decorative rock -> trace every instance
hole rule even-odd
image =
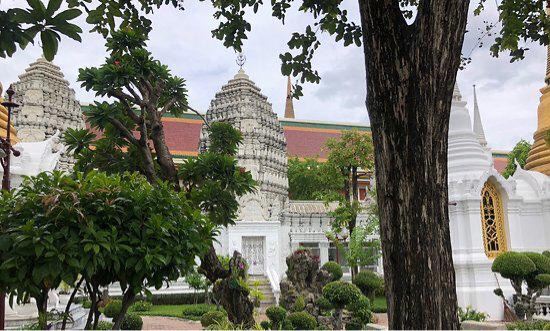
[[[240,198],[239,220],[251,221],[266,220],[277,220],[285,207],[288,197],[288,188],[286,142],[282,127],[272,109],[271,105],[245,72],[241,68],[238,73],[215,95],[206,114],[206,121],[211,122],[221,121],[229,123],[242,132],[243,140],[238,151],[237,157],[239,165],[251,172],[254,179],[257,183],[257,191]],[[203,126],[200,143],[200,151],[206,150],[209,144],[207,128]]]
[[[61,72],[59,67],[41,57],[29,66],[23,74],[19,76],[19,81],[12,86],[15,91],[15,102],[21,105],[14,110],[14,122],[20,141],[25,142],[34,142],[43,141],[52,136],[58,131],[62,134],[68,128],[80,129],[85,127],[80,105],[75,98],[75,93]],[[71,168],[75,161],[63,151],[57,167],[60,170],[67,170]]]

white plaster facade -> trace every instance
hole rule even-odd
[[[504,228],[507,250],[540,252],[550,248],[550,177],[537,172],[523,170],[520,166],[513,176],[507,179],[501,176],[493,166],[489,151],[484,145],[484,135],[474,133],[466,103],[462,100],[459,90],[455,87],[450,122],[448,167],[449,171],[450,229],[459,305],[463,307],[470,305],[477,310],[489,313],[491,319],[500,321],[503,317],[503,301],[492,292],[500,285],[506,296],[511,296],[513,292],[509,282],[491,271],[492,259],[488,258],[485,251],[481,218],[481,191],[488,180],[497,187],[503,203],[504,215]],[[476,128],[483,130],[479,122]],[[475,114],[479,121],[479,112]]]

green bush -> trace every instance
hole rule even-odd
[[[82,300],[81,305],[82,303],[82,308],[88,309],[91,308],[91,302],[88,298],[84,298],[86,299]]]
[[[509,252],[505,252],[497,256],[493,262],[492,267],[492,271],[495,272],[500,273],[502,277],[510,279],[522,279],[532,273],[536,271],[536,265],[526,254],[510,251]]]
[[[269,319],[274,329],[279,329],[282,325],[286,318],[287,314],[287,312],[283,307],[279,306],[271,306],[266,309],[266,315]]]
[[[271,329],[271,325],[269,321],[268,321],[265,320],[260,322],[260,327],[261,325],[262,329],[266,330],[270,330]]]
[[[326,270],[331,276],[331,281],[336,281],[341,279],[343,275],[342,267],[337,263],[333,261],[329,261],[324,264],[321,269]]]
[[[512,323],[507,324],[506,326],[508,330],[546,330],[550,329],[550,322],[541,320],[535,320],[530,322],[524,321],[520,321]]]
[[[199,304],[193,305],[195,304],[191,305],[187,305],[183,306],[182,315],[182,317],[187,319],[194,320],[200,320],[201,317],[206,313],[210,311],[214,311],[217,310],[215,305]]]
[[[107,317],[111,318],[116,319],[118,315],[119,315],[122,308],[122,301],[118,300],[112,300],[105,306],[104,311],[104,315]]]
[[[316,302],[316,306],[322,311],[329,311],[333,308],[332,305],[328,299],[324,297],[319,297]]]
[[[305,309],[306,305],[304,297],[300,295],[300,296],[297,297],[295,302],[291,310],[293,312],[297,312],[302,311]]]
[[[317,326],[317,322],[315,318],[315,317],[304,311],[300,311],[302,312],[296,312],[289,314],[287,318],[288,320],[292,325],[294,329],[299,330],[314,330]]]
[[[284,323],[283,321],[282,329],[285,330],[293,330],[294,328],[294,327],[289,319],[285,319]]]
[[[550,250],[547,250],[542,253],[542,254],[549,258],[550,258]]]
[[[131,311],[138,312],[142,312],[149,311],[151,310],[153,305],[151,302],[140,300],[141,301],[137,301],[130,307]]]
[[[358,299],[354,301],[347,305],[346,309],[350,311],[355,311],[363,309],[370,310],[371,306],[370,301],[365,295],[361,295]]]
[[[347,305],[359,299],[361,295],[361,291],[354,284],[341,281],[334,281],[324,286],[322,291],[324,297],[328,299],[331,304],[336,308],[343,308]]]
[[[362,330],[362,328],[364,324],[356,318],[351,318],[349,322],[347,324],[346,322],[345,329],[348,330]]]
[[[371,271],[361,271],[355,276],[352,282],[359,288],[364,295],[372,299],[375,297],[376,293],[380,291],[380,289],[384,287],[383,279],[375,273]]]
[[[139,315],[131,313],[129,313],[125,315],[123,321],[122,319],[121,328],[123,330],[141,330],[143,325],[143,321],[141,317]]]
[[[347,305],[347,310],[351,312],[352,317],[351,321],[355,324],[355,326],[359,325],[359,330],[364,325],[371,322],[373,320],[373,316],[370,307],[370,300],[366,296],[362,295],[356,300]]]
[[[467,306],[465,310],[461,307],[459,307],[459,318],[460,322],[467,321],[467,320],[472,321],[482,322],[486,320],[489,315],[483,312],[479,312],[474,309],[470,306]]]
[[[99,321],[97,326],[96,329],[97,330],[112,330],[113,324],[113,323],[106,321]]]
[[[227,319],[227,313],[224,311],[220,310],[217,310],[213,311],[209,311],[203,314],[201,318],[200,319],[201,325],[205,328],[216,323],[219,324],[223,322]]]

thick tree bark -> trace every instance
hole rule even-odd
[[[389,325],[390,329],[459,329],[454,271],[450,241],[448,209],[447,162],[448,129],[451,100],[460,58],[466,23],[469,0],[420,0],[415,22],[408,25],[401,13],[397,0],[359,0],[365,55],[367,90],[367,105],[371,122],[375,156],[378,202],[380,217],[386,291],[388,302]]]
[[[126,291],[123,296],[122,301],[122,305],[121,310],[118,316],[114,319],[113,330],[119,330],[129,308],[134,302],[136,297],[136,295],[133,287],[130,286]]]
[[[155,150],[157,158],[157,162],[162,170],[161,172],[163,179],[171,182],[178,183],[178,174],[171,154],[166,144],[164,131],[162,122],[160,118],[155,118],[151,126],[151,137]],[[175,186],[179,189],[179,184]]]
[[[358,184],[357,167],[352,167],[351,176],[351,187],[352,193],[351,198],[352,198],[351,202],[351,206],[358,201]],[[349,235],[350,240],[347,242],[351,243],[351,236],[356,227],[357,219],[357,214],[354,212],[351,216],[348,227]],[[359,270],[358,266],[352,266],[351,269],[351,273],[352,279],[355,279],[355,276],[358,274]]]

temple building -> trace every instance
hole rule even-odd
[[[327,156],[324,146],[327,139],[340,137],[342,131],[355,129],[370,135],[370,128],[366,125],[354,123],[323,122],[297,119],[291,97],[292,87],[288,79],[285,118],[278,118],[267,98],[242,68],[214,96],[204,117],[211,122],[222,121],[232,124],[243,133],[243,142],[238,151],[238,163],[249,170],[258,184],[257,191],[240,198],[239,220],[234,225],[222,230],[217,238],[217,252],[230,255],[234,250],[239,250],[250,264],[249,272],[269,284],[264,297],[265,304],[278,301],[279,283],[285,274],[285,258],[298,247],[306,247],[319,257],[320,262],[336,261],[342,264],[345,275],[349,278],[349,269],[340,253],[327,237],[331,219],[329,212],[335,207],[320,201],[295,201],[288,198],[287,167],[289,158],[326,160]],[[503,303],[492,291],[499,285],[508,297],[513,293],[508,281],[500,278],[491,272],[491,264],[495,256],[504,251],[541,251],[550,247],[550,176],[550,151],[543,144],[544,131],[550,126],[550,105],[546,104],[549,87],[544,88],[539,114],[539,128],[535,135],[536,143],[525,171],[519,167],[513,176],[507,179],[500,175],[507,163],[505,153],[491,150],[485,136],[477,92],[474,98],[473,122],[457,85],[454,91],[450,117],[448,159],[449,208],[451,241],[456,273],[458,299],[461,307],[470,305],[477,310],[489,313],[491,319],[498,320],[503,318]],[[69,170],[72,160],[63,154],[64,149],[57,139],[68,127],[79,128],[85,126],[80,106],[59,68],[43,59],[39,59],[29,67],[14,86],[20,107],[15,111],[14,132],[21,141],[14,146],[23,150],[18,159],[21,174],[31,175],[55,169]],[[177,118],[166,115],[163,119],[167,145],[178,164],[208,148],[209,138],[199,115],[185,113]],[[188,290],[182,279],[170,286],[153,292],[174,293]],[[369,178],[365,178],[359,188],[359,195],[368,205]],[[3,120],[5,111],[0,108],[0,128],[5,131],[9,129]],[[382,273],[381,261],[366,268]],[[109,289],[115,296],[117,292],[116,286]],[[362,222],[368,215],[360,215],[358,221]]]

